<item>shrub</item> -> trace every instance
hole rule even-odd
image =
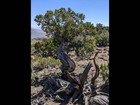
[[[84,48],[86,52],[87,53],[92,52],[96,46],[95,42],[95,38],[93,37],[88,37],[90,38],[85,38],[85,41]]]
[[[34,59],[31,60],[33,67],[34,70],[38,70],[39,71],[45,68],[46,62],[47,64],[47,60],[48,59],[37,56],[34,56]]]
[[[40,42],[36,42],[34,45],[34,47],[36,51],[35,53],[41,56],[42,57],[52,56],[56,55],[57,47],[58,46],[55,46],[52,38],[46,38],[44,39]]]
[[[100,68],[101,72],[100,72],[104,81],[108,81],[109,77],[109,69],[107,65],[105,64],[101,64]]]
[[[58,67],[61,63],[59,59],[55,59],[51,57],[47,57],[46,60],[47,58],[47,65],[54,66],[58,65]]]
[[[31,75],[31,85],[35,80],[35,79],[32,73]]]
[[[109,42],[109,35],[105,34],[100,34],[102,35],[96,35],[95,37],[96,41],[96,45],[100,47],[103,46],[107,46]]]
[[[33,69],[35,70],[39,70],[38,71],[45,69],[43,68],[46,68],[47,65],[55,67],[56,65],[60,65],[60,63],[59,59],[55,59],[51,57],[41,57],[35,56],[34,60],[33,58],[32,60],[33,61],[31,61],[33,65]]]

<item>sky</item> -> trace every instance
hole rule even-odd
[[[36,28],[40,29],[40,25],[39,27],[36,22],[34,20],[35,16],[39,14],[40,14],[44,15],[45,14],[47,10],[51,10],[54,11],[56,9],[65,8],[67,8],[65,9],[70,8],[77,13],[83,13],[85,15],[85,19],[84,22],[91,22],[95,27],[97,23],[100,23],[104,25],[105,26],[109,26],[109,0],[31,0],[31,28]]]

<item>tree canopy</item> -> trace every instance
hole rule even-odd
[[[40,14],[36,15],[35,19],[34,19],[39,26],[41,26],[41,29],[49,36],[52,38],[47,41],[46,39],[46,45],[44,42],[45,47],[44,50],[47,50],[47,48],[51,49],[48,54],[52,54],[56,52],[53,50],[57,49],[60,44],[65,43],[66,43],[68,49],[66,50],[68,51],[72,48],[76,50],[77,50],[77,55],[80,49],[84,50],[88,49],[88,52],[94,49],[92,49],[96,45],[89,43],[90,39],[87,39],[87,38],[95,36],[96,34],[100,34],[103,33],[103,29],[107,30],[108,29],[101,24],[100,23],[96,25],[96,27],[90,22],[84,22],[85,16],[83,13],[77,13],[70,8],[66,9],[65,8],[62,8],[58,9],[53,10],[55,11],[50,10],[46,11],[46,12],[44,15]],[[92,38],[92,42],[96,40],[94,40]],[[40,43],[39,47],[41,45]],[[90,44],[90,46],[87,45]],[[91,43],[95,43],[93,42]],[[38,46],[37,44],[36,46]],[[51,48],[52,47],[54,48]]]

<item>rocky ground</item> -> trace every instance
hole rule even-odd
[[[61,73],[61,71],[58,65],[54,69],[54,67],[50,67],[50,66],[46,68],[41,71],[37,72],[38,73],[33,73],[33,75],[37,75],[36,76],[38,80],[37,80],[36,84],[32,85],[31,86],[31,105],[66,105],[62,103],[57,102],[59,103],[54,102],[51,98],[50,98],[45,95],[45,92],[43,95],[39,96],[39,95],[42,91],[44,88],[45,79],[43,78],[45,78],[49,75],[56,75]],[[82,73],[87,64],[91,61],[94,55],[94,53],[93,51],[93,55],[86,59],[81,59],[76,56],[74,52],[70,52],[69,55],[74,61],[76,64],[76,68],[74,72],[77,74]],[[98,50],[102,51],[98,54],[97,58],[97,62],[99,66],[102,64],[108,64],[109,62],[109,47],[103,47],[101,48],[97,48],[96,51]],[[97,81],[102,81],[101,80],[101,78],[100,75]],[[94,71],[94,67],[92,67],[90,71]],[[92,75],[94,74],[91,74],[95,72],[89,72],[90,74],[88,75]],[[98,83],[100,82],[96,82]]]

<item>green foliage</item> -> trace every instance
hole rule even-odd
[[[100,47],[101,46],[107,46],[109,42],[109,35],[104,34],[106,35],[102,34],[100,35],[96,35],[95,37],[96,41],[96,45]]]
[[[37,54],[38,52],[41,56],[42,57],[51,56],[55,56],[56,54],[57,48],[58,47],[54,45],[53,40],[52,38],[47,38],[49,39],[43,39],[42,42],[36,42],[34,46]]]
[[[85,33],[83,34],[88,35],[92,35],[92,36],[96,34],[96,30],[94,26],[91,22],[87,22],[83,24]]]
[[[65,8],[59,8],[61,9],[57,9],[54,11],[49,10],[43,15],[38,15],[35,17],[35,21],[39,24],[37,25],[41,25],[42,30],[48,34],[52,36],[51,42],[49,42],[50,44],[49,46],[46,41],[45,44],[46,45],[45,48],[47,48],[42,50],[50,49],[48,50],[52,53],[49,53],[53,55],[52,51],[56,50],[57,47],[62,43],[67,42],[68,44],[68,46],[73,47],[75,49],[80,50],[84,43],[84,40],[80,41],[76,41],[75,38],[78,37],[82,37],[86,38],[86,35],[95,35],[96,31],[94,25],[90,22],[88,22],[84,23],[83,20],[85,19],[85,15],[81,13],[76,13],[70,8],[69,7],[67,11]],[[40,50],[39,48],[38,51]],[[75,46],[76,45],[78,46]]]
[[[99,23],[97,24],[96,25],[96,34],[100,35],[100,34],[104,33],[103,34],[107,32],[109,32],[109,27],[108,26],[104,26],[100,23]]]
[[[40,48],[41,46],[40,42],[36,42],[34,45],[35,50],[38,52],[42,51],[41,50]]]
[[[32,73],[31,74],[31,82],[32,84],[35,80],[35,79]]]
[[[101,64],[100,68],[101,72],[100,72],[104,81],[107,81],[109,77],[109,69],[107,65],[105,64]]]
[[[93,37],[89,38],[85,38],[85,41],[84,48],[86,52],[87,53],[92,52],[96,46],[95,42],[95,38]]]
[[[47,57],[46,60],[47,58],[47,64],[50,65],[58,65],[58,67],[61,63],[59,59],[55,59],[51,57]]]
[[[97,23],[96,26],[96,30],[97,34],[101,34],[103,29],[103,25],[101,23]]]
[[[31,61],[33,65],[33,69],[39,71],[44,69],[44,67],[45,69],[47,65],[51,66],[55,66],[58,65],[59,66],[61,64],[59,59],[55,59],[51,57],[42,57],[44,58],[36,56],[35,57],[35,58],[31,60]]]
[[[75,51],[78,57],[79,56],[84,56],[86,54],[84,49],[82,48],[77,48]]]
[[[39,71],[44,69],[47,63],[47,59],[46,58],[38,57],[34,57],[36,58],[32,60],[33,65],[33,69],[36,70],[38,70]]]
[[[67,11],[65,8],[59,8],[61,9],[57,9],[54,11],[48,10],[44,15],[40,15],[42,14],[36,16],[34,20],[39,24],[37,25],[41,25],[42,30],[48,34],[50,34],[55,37],[54,38],[56,42],[55,44],[57,44],[63,42],[71,42],[72,39],[73,41],[74,36],[78,35],[79,33],[78,27],[79,29],[80,27],[78,26],[82,25],[83,21],[85,17],[85,15],[81,13],[76,13],[70,8],[69,7]]]
[[[91,22],[83,22],[85,18],[85,15],[82,13],[78,13],[74,12],[71,8],[65,9],[66,8],[61,8],[59,9],[55,9],[54,11],[50,10],[46,11],[46,12],[43,16],[42,14],[36,15],[35,19],[34,19],[37,24],[41,26],[41,28],[46,34],[51,36],[51,38],[47,39],[45,39],[41,42],[39,42],[35,43],[35,51],[38,56],[45,57],[50,56],[55,57],[58,46],[62,43],[67,43],[66,47],[67,49],[66,50],[67,54],[70,50],[71,49],[75,50],[77,55],[80,56],[80,55],[84,55],[94,50],[94,48],[96,45],[101,46],[105,46],[108,44],[109,40],[109,35],[107,35],[109,30],[109,27],[106,27],[101,24],[100,23],[96,24],[96,28]]]
[[[88,38],[84,38],[83,41],[77,41],[80,42],[75,44],[80,46],[76,47],[75,45],[76,49],[77,50],[75,50],[77,55],[80,56],[84,56],[88,53],[92,52],[95,48],[96,46],[95,41],[96,41],[94,37],[86,37]]]
[[[53,38],[48,38],[50,39],[44,39],[42,42],[42,47],[45,47],[44,51],[46,51],[45,55],[46,53],[46,56],[52,56],[56,55],[57,47],[58,46],[54,46],[56,45],[52,42],[54,41]]]

